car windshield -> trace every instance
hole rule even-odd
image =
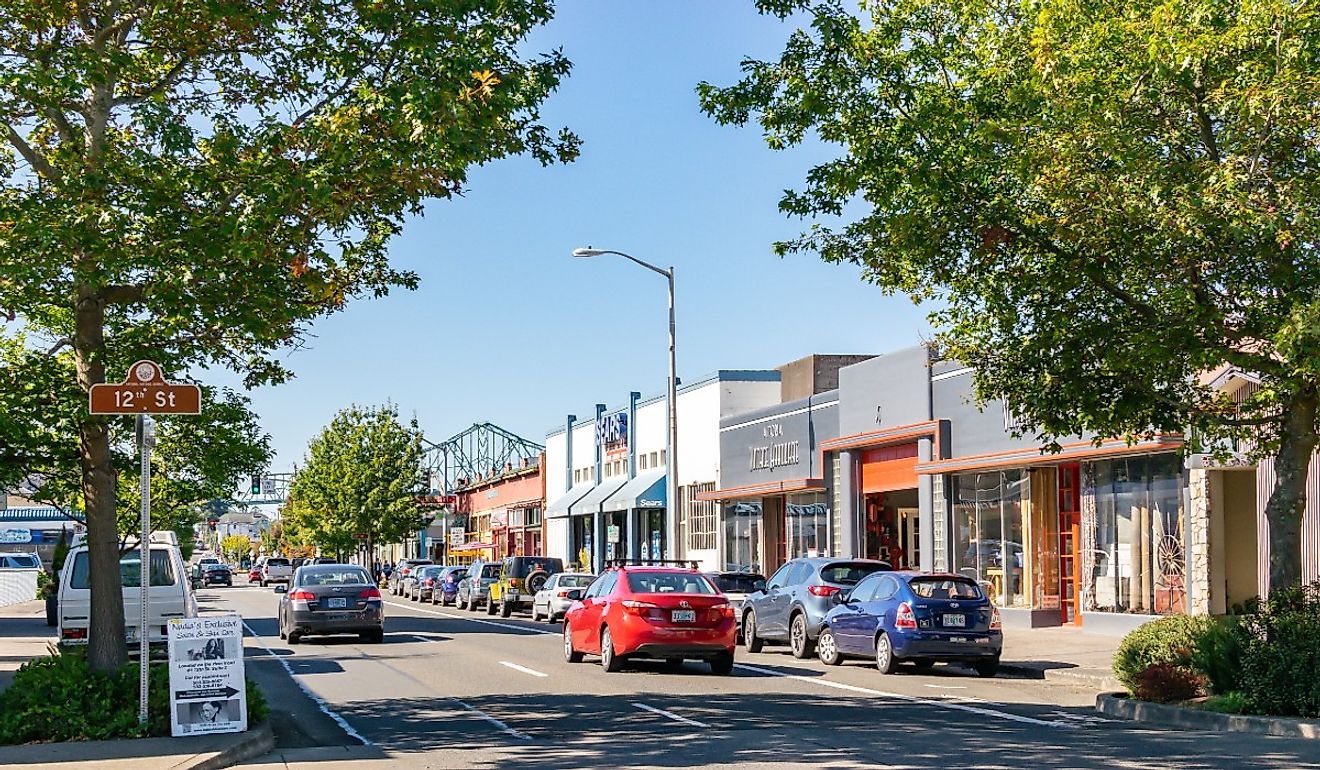
[[[685,572],[639,572],[627,571],[629,587],[633,593],[669,593],[712,594],[716,593],[713,585],[702,574]]]
[[[324,568],[310,569],[304,568],[300,583],[304,586],[337,585],[367,585],[372,582],[364,570],[357,568]]]
[[[855,584],[868,575],[884,569],[883,565],[874,563],[856,562],[832,563],[825,566],[821,569],[821,579],[826,582],[835,584],[848,585]]]
[[[283,567],[290,566],[291,562],[287,559],[281,558],[272,558],[265,561],[266,566],[279,566]]]
[[[168,551],[152,549],[150,557],[151,569],[150,586],[171,586],[176,582]],[[123,556],[120,561],[121,585],[128,588],[141,586],[140,554],[135,551]],[[89,589],[89,570],[88,555],[85,550],[75,554],[69,586],[74,589]]]
[[[723,574],[710,576],[721,591],[727,593],[751,593],[755,588],[755,582],[765,580],[760,574]]]
[[[483,566],[482,571],[482,578],[498,578],[501,568],[499,564],[488,564]]]
[[[561,575],[558,582],[559,586],[565,588],[588,587],[595,578],[595,575]]]
[[[932,599],[949,599],[978,600],[984,598],[980,588],[975,582],[966,579],[933,577],[917,577],[909,580],[909,586],[918,597]]]
[[[203,564],[202,567],[203,571],[228,571],[228,566],[221,564]]]

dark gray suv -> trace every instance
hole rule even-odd
[[[789,642],[794,657],[802,659],[812,656],[825,616],[833,607],[832,594],[850,588],[871,573],[892,569],[887,562],[868,559],[816,558],[793,559],[777,570],[765,584],[746,596],[742,606],[741,626],[744,644],[749,652],[759,652],[765,642]]]

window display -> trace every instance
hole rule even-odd
[[[753,503],[742,502],[726,505],[724,509],[725,534],[724,541],[724,570],[732,571],[760,572],[762,568],[762,559],[760,554],[763,520],[762,506],[759,502]]]
[[[803,557],[828,556],[829,532],[829,508],[824,493],[789,495],[785,514],[787,555],[788,559]]]
[[[1173,454],[1145,456],[1093,463],[1096,520],[1088,608],[1092,610],[1165,614],[1186,612],[1185,549],[1183,494],[1185,479],[1181,459]]]
[[[956,571],[978,581],[997,604],[1014,607],[1029,606],[1024,577],[1027,573],[1027,556],[1023,547],[1023,502],[1029,495],[1029,476],[1025,470],[1015,469],[1006,471],[959,475],[954,477],[953,492],[954,553],[950,555]]]

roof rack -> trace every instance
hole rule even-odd
[[[604,562],[605,568],[629,566],[681,566],[699,570],[699,560],[683,559],[643,559],[639,558],[631,559],[623,558],[621,559],[609,559]]]

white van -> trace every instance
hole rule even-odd
[[[180,551],[175,545],[159,542],[154,535],[150,544],[151,581],[149,592],[149,643],[166,643],[168,621],[172,618],[197,617],[198,607]],[[84,544],[70,550],[61,574],[58,595],[58,638],[61,644],[86,645],[90,619],[89,554]],[[126,643],[136,645],[138,641],[140,614],[140,551],[136,548],[120,557],[120,565],[125,619]]]

